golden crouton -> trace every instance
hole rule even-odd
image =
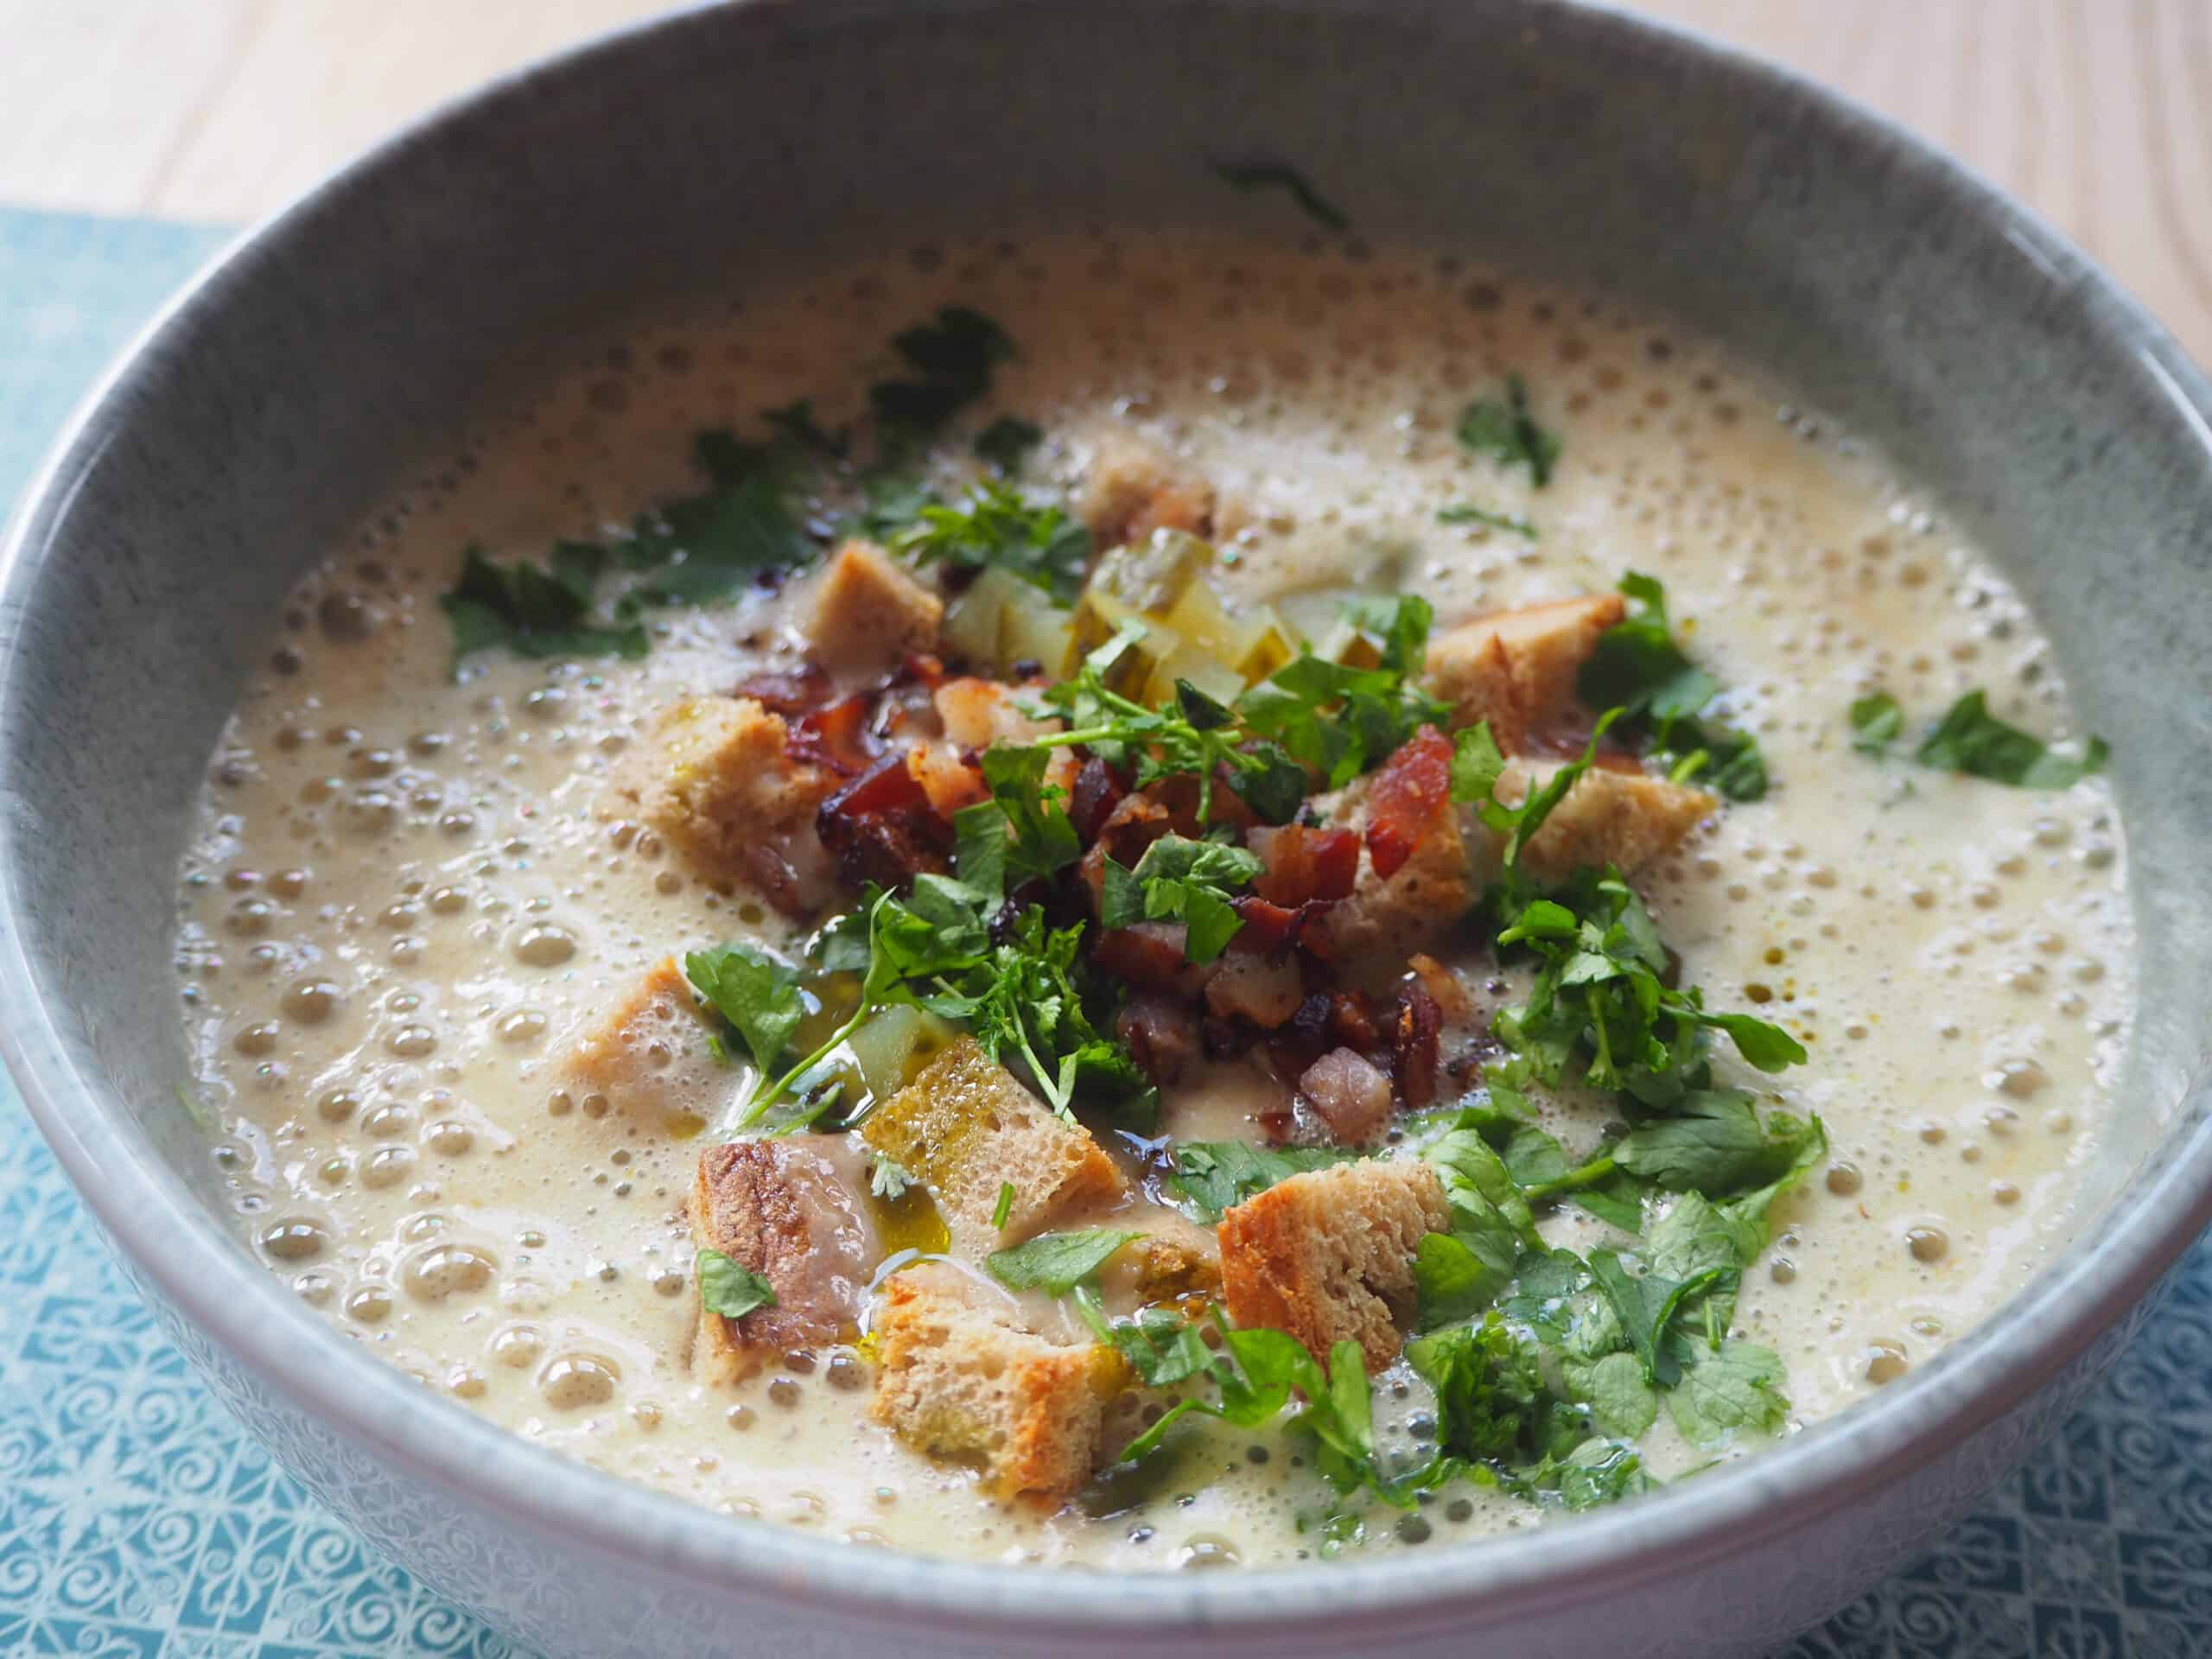
[[[1077,500],[1077,515],[1091,531],[1098,547],[1109,549],[1139,541],[1160,529],[1180,530],[1202,537],[1211,535],[1215,513],[1215,496],[1211,486],[1176,469],[1148,444],[1126,433],[1110,433],[1100,440]]]
[[[944,601],[871,543],[852,539],[840,548],[819,581],[808,634],[810,655],[823,666],[842,673],[873,673],[897,667],[908,654],[934,651],[944,616]]]
[[[1283,1329],[1325,1361],[1334,1344],[1347,1338],[1359,1343],[1370,1372],[1389,1363],[1401,1351],[1403,1329],[1417,1309],[1412,1261],[1424,1235],[1449,1230],[1449,1213],[1440,1181],[1433,1167],[1421,1161],[1354,1161],[1294,1175],[1224,1212],[1220,1226],[1221,1266],[1227,1310],[1237,1325]]]
[[[1003,1500],[1025,1496],[1057,1503],[1085,1481],[1098,1457],[1103,1397],[1116,1389],[1123,1375],[1110,1350],[1097,1344],[1064,1345],[1016,1329],[920,1270],[908,1269],[888,1279],[874,1327],[879,1367],[870,1416],[919,1449],[979,1468],[984,1491]]]
[[[963,1036],[936,1056],[911,1083],[863,1120],[860,1134],[873,1148],[893,1159],[929,1188],[963,1249],[988,1250],[1032,1236],[1072,1210],[1121,1196],[1125,1185],[1118,1168],[1081,1126],[1055,1116],[970,1037]],[[1013,1187],[1003,1228],[993,1225],[1004,1186]]]
[[[1573,710],[1577,677],[1605,631],[1623,619],[1625,603],[1618,594],[1571,598],[1482,617],[1440,632],[1428,645],[1427,689],[1454,707],[1452,723],[1456,729],[1487,720],[1501,748],[1510,753],[1522,750],[1531,733],[1560,722]]]
[[[612,1109],[664,1125],[688,1118],[702,1121],[709,1102],[704,1097],[726,1068],[714,1058],[708,1045],[711,1028],[686,977],[672,957],[661,959],[626,995],[577,1038],[561,1070],[567,1093],[580,1099],[587,1116],[602,1116]]]
[[[701,1157],[689,1207],[696,1247],[717,1252],[768,1281],[776,1300],[733,1319],[704,1306],[705,1275],[698,1274],[699,1319],[692,1359],[694,1371],[710,1384],[741,1382],[783,1353],[854,1336],[878,1252],[874,1230],[824,1150],[829,1138],[802,1135],[735,1142],[709,1147]]]
[[[1562,881],[1580,867],[1613,864],[1630,875],[1671,851],[1719,805],[1713,795],[1643,772],[1593,767],[1577,780],[1522,851],[1522,865],[1541,882]],[[1500,799],[1522,799],[1550,773],[1516,763],[1502,777],[1497,791]]]
[[[798,879],[795,868],[821,856],[812,842],[814,813],[836,780],[827,772],[789,756],[785,721],[752,699],[704,696],[681,698],[663,714],[647,741],[627,757],[615,783],[619,794],[706,880],[718,884],[748,883],[785,908],[791,908]]]

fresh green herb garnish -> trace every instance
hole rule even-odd
[[[1342,232],[1350,229],[1349,218],[1319,194],[1300,171],[1285,162],[1262,161],[1211,162],[1213,170],[1224,182],[1243,193],[1276,188],[1284,190],[1311,219],[1330,231]]]
[[[931,436],[957,412],[989,393],[995,366],[1015,355],[1013,342],[995,321],[973,308],[955,306],[941,309],[931,321],[912,327],[896,336],[892,346],[914,373],[914,378],[879,382],[869,389],[870,403],[887,442],[895,448]]]
[[[1124,1047],[1101,1034],[1086,1010],[1077,958],[1084,925],[1051,929],[1041,909],[1032,905],[995,938],[991,921],[1002,902],[996,895],[951,877],[924,873],[904,897],[873,888],[861,906],[817,933],[811,951],[823,971],[859,973],[861,982],[854,1012],[814,1050],[777,1077],[764,1075],[746,1108],[741,1124],[752,1124],[834,1055],[866,1020],[889,1006],[912,1006],[965,1025],[991,1058],[1027,1071],[1029,1083],[1064,1116],[1078,1097],[1135,1119],[1149,1117],[1158,1096]]]
[[[1357,1150],[1335,1147],[1275,1147],[1239,1141],[1184,1142],[1174,1147],[1167,1185],[1181,1198],[1184,1212],[1204,1225],[1217,1224],[1224,1211],[1294,1175],[1357,1159]]]
[[[607,562],[607,550],[588,543],[557,543],[545,568],[521,559],[505,567],[493,563],[474,544],[466,550],[461,579],[439,601],[453,627],[454,672],[467,655],[498,645],[532,659],[617,656],[634,658],[645,655],[650,644],[644,626],[633,621],[617,626],[590,622],[596,581]]]
[[[1122,1247],[1144,1236],[1141,1232],[1096,1229],[1041,1234],[1020,1245],[988,1255],[983,1265],[1001,1284],[1014,1291],[1040,1287],[1054,1297],[1065,1296],[1097,1271]],[[1001,1188],[1000,1213],[994,1219],[994,1226],[1002,1228],[1014,1193],[1009,1183]]]
[[[1448,725],[1451,710],[1420,689],[1433,610],[1416,594],[1364,601],[1346,607],[1380,658],[1374,668],[1357,668],[1317,657],[1308,651],[1236,700],[1234,713],[1249,732],[1268,740],[1322,779],[1322,788],[1332,789],[1382,764],[1425,724]]]
[[[1134,1321],[1109,1322],[1094,1288],[1080,1282],[1073,1287],[1072,1297],[1078,1313],[1102,1342],[1112,1344],[1147,1387],[1171,1387],[1209,1369],[1213,1357],[1197,1327],[1172,1308],[1154,1305],[1141,1309]]]
[[[719,948],[690,953],[685,959],[686,978],[742,1038],[757,1066],[764,1074],[779,1059],[806,1010],[797,970],[761,947],[741,940]]]
[[[1921,765],[2023,788],[2043,790],[2065,789],[2103,768],[2110,753],[2103,740],[2092,734],[2075,753],[2064,753],[1988,713],[1985,693],[1978,689],[1961,697],[1922,741],[1913,756]],[[1850,711],[1856,749],[1879,757],[1903,729],[1903,710],[1884,692],[1855,701]]]
[[[1003,1229],[1007,1224],[1017,1193],[1011,1181],[1001,1182],[997,1194],[992,1221],[993,1229]]]
[[[1637,607],[1631,614],[1605,632],[1578,677],[1578,693],[1592,709],[1620,708],[1626,725],[1648,740],[1652,753],[1678,781],[1696,781],[1738,801],[1758,800],[1764,795],[1769,778],[1755,738],[1721,725],[1705,713],[1721,689],[1719,680],[1691,661],[1669,625],[1664,587],[1656,579],[1630,571],[1620,581],[1620,590]]]
[[[814,416],[810,399],[800,398],[787,405],[762,410],[761,420],[785,442],[833,461],[845,460],[850,447],[850,433],[842,428],[833,432],[823,428]]]
[[[696,1268],[702,1305],[708,1311],[734,1320],[760,1307],[775,1306],[778,1300],[772,1287],[766,1279],[746,1268],[722,1253],[708,1248],[696,1251]]]
[[[1243,849],[1210,841],[1195,841],[1172,834],[1155,841],[1141,855],[1134,871],[1105,858],[1100,918],[1102,927],[1128,927],[1147,920],[1180,922],[1185,925],[1185,956],[1193,963],[1209,963],[1218,957],[1243,925],[1230,903],[1234,896],[1249,886],[1262,868],[1258,856]]]
[[[973,448],[976,455],[1006,476],[1019,472],[1027,454],[1043,441],[1043,429],[1033,423],[1014,415],[1002,415],[986,427],[975,441]]]
[[[1538,538],[1539,533],[1533,523],[1524,517],[1501,513],[1469,504],[1460,504],[1440,509],[1436,515],[1437,523],[1451,525],[1477,524],[1516,534],[1533,540]]]
[[[912,521],[891,536],[892,545],[925,563],[944,563],[969,571],[998,567],[1046,591],[1060,605],[1071,604],[1081,589],[1093,547],[1090,531],[1055,506],[1032,506],[1005,483],[986,480],[976,487],[963,508],[932,504],[919,505]]]
[[[651,606],[715,604],[727,600],[766,573],[794,569],[812,560],[819,550],[807,531],[797,505],[798,456],[790,444],[747,444],[725,430],[703,431],[695,439],[695,461],[712,483],[705,493],[669,502],[640,517],[613,551],[635,580],[617,603],[617,616],[630,620]]]
[[[994,798],[961,810],[955,814],[956,861],[963,882],[989,896],[1001,898],[1033,880],[1045,880],[1081,859],[1082,843],[1064,805],[1064,791],[1044,783],[1051,756],[1040,749],[1003,746],[984,751],[978,764]]]
[[[1526,385],[1518,372],[1508,376],[1503,398],[1477,399],[1465,407],[1456,430],[1459,441],[1468,450],[1496,459],[1505,465],[1527,465],[1536,488],[1548,485],[1562,448],[1557,436],[1538,425],[1531,415]]]
[[[1848,714],[1853,731],[1853,747],[1860,752],[1879,758],[1903,732],[1904,713],[1897,701],[1886,692],[1878,691],[1852,702]]]

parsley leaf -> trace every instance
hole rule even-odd
[[[1891,742],[1903,733],[1904,715],[1899,703],[1886,692],[1878,691],[1851,703],[1848,715],[1854,733],[1853,747],[1861,753],[1878,757],[1885,753]]]
[[[1185,927],[1185,956],[1191,962],[1200,964],[1216,960],[1243,925],[1230,901],[1255,879],[1262,868],[1257,856],[1244,849],[1169,834],[1151,843],[1132,872],[1106,857],[1100,918],[1103,928],[1123,928],[1147,920],[1181,922]]]
[[[1351,1160],[1363,1154],[1355,1150],[1338,1147],[1278,1147],[1235,1141],[1180,1143],[1173,1151],[1173,1167],[1166,1183],[1183,1200],[1181,1207],[1192,1219],[1206,1225],[1217,1224],[1226,1210],[1295,1174]]]
[[[1463,447],[1509,465],[1527,465],[1536,488],[1548,485],[1561,450],[1560,439],[1537,424],[1530,412],[1526,385],[1518,372],[1508,376],[1504,397],[1471,401],[1462,413],[1456,432]]]
[[[1637,608],[1602,634],[1578,677],[1577,693],[1593,709],[1621,709],[1624,725],[1647,741],[1650,752],[1677,781],[1698,781],[1737,801],[1761,799],[1770,781],[1755,738],[1713,721],[1705,712],[1722,689],[1718,679],[1693,662],[1670,627],[1663,585],[1656,579],[1630,570],[1618,586]]]
[[[1043,441],[1043,430],[1033,423],[1014,415],[1002,415],[985,428],[974,441],[974,454],[1003,474],[1010,475],[1019,471],[1027,454]]]
[[[992,1217],[992,1224],[995,1230],[1006,1227],[1016,1195],[1016,1190],[1009,1180],[1001,1183],[998,1192]]]
[[[1114,1346],[1147,1387],[1167,1388],[1209,1370],[1214,1357],[1197,1327],[1171,1308],[1154,1305],[1140,1310],[1134,1321],[1108,1322],[1093,1287],[1078,1282],[1071,1294],[1078,1313],[1099,1339]]]
[[[696,1269],[702,1305],[708,1311],[734,1320],[760,1307],[777,1306],[777,1297],[770,1281],[715,1249],[701,1248],[696,1254]]]
[[[2102,739],[2091,735],[2078,755],[2066,754],[1987,713],[1985,692],[1977,690],[1960,698],[1918,747],[1915,757],[1922,765],[2024,788],[2043,790],[2064,789],[2101,769],[2109,753]]]
[[[1802,1121],[1787,1113],[1773,1113],[1764,1123],[1754,1110],[1751,1094],[1739,1090],[1694,1090],[1674,1103],[1668,1116],[1635,1128],[1613,1149],[1613,1161],[1668,1191],[1699,1192],[1709,1199],[1721,1199],[1777,1180],[1796,1167],[1808,1147],[1826,1143],[1819,1119]]]
[[[589,621],[596,580],[607,560],[605,550],[588,543],[557,543],[549,568],[520,560],[501,567],[474,544],[465,550],[461,575],[454,588],[439,598],[454,633],[454,670],[474,651],[500,645],[526,658],[541,659],[618,656],[633,658],[645,656],[650,641],[642,625],[606,626]]]
[[[963,508],[929,503],[918,505],[912,521],[891,537],[891,545],[924,563],[944,563],[966,570],[1000,568],[1046,591],[1060,605],[1070,604],[1080,591],[1093,549],[1090,530],[1054,506],[1032,506],[1002,481],[986,480],[977,485]]]
[[[960,410],[988,394],[995,365],[1016,354],[1011,340],[994,320],[969,308],[955,306],[942,308],[932,321],[907,328],[894,338],[892,346],[914,373],[914,378],[878,382],[868,394],[879,425],[894,448],[929,437]]]
[[[810,399],[802,398],[785,406],[762,410],[761,418],[781,439],[798,448],[810,450],[830,461],[842,461],[849,452],[850,433],[842,429],[833,432],[823,428],[814,416]]]
[[[690,953],[685,959],[686,977],[743,1039],[757,1065],[765,1074],[782,1054],[805,1012],[798,971],[759,945],[741,940],[719,948]]]
[[[1211,163],[1214,173],[1232,188],[1245,193],[1270,188],[1282,188],[1307,216],[1327,230],[1342,233],[1351,228],[1348,216],[1321,195],[1299,169],[1281,162],[1262,160],[1236,162],[1217,161]]]
[[[641,516],[615,550],[624,568],[638,577],[617,604],[617,616],[630,620],[652,605],[706,605],[725,601],[767,572],[786,570],[812,560],[817,550],[793,503],[793,452],[785,444],[746,444],[725,430],[709,430],[694,439],[695,461],[712,485],[702,493],[671,501]]]
[[[1697,1354],[1685,1365],[1680,1382],[1666,1395],[1669,1413],[1687,1440],[1707,1446],[1740,1427],[1769,1432],[1780,1428],[1787,1417],[1788,1402],[1780,1390],[1785,1370],[1778,1356],[1765,1346],[1729,1340],[1716,1351]]]
[[[984,1266],[1004,1287],[1017,1291],[1040,1287],[1055,1297],[1065,1296],[1098,1269],[1123,1246],[1144,1236],[1141,1232],[1093,1229],[1075,1231],[1043,1233],[1014,1248],[996,1251],[986,1257]],[[1001,1209],[1010,1208],[1012,1189],[1009,1184],[1001,1192]],[[1003,1219],[995,1219],[995,1225],[1004,1226]]]
[[[1249,732],[1268,741],[1274,752],[1320,776],[1323,789],[1335,789],[1382,764],[1425,724],[1448,725],[1450,709],[1420,689],[1433,609],[1416,594],[1348,605],[1347,614],[1373,646],[1379,659],[1370,669],[1326,660],[1303,648],[1300,656],[1237,698],[1232,711]],[[1301,796],[1308,785],[1299,779]]]
[[[1527,518],[1500,513],[1470,504],[1459,504],[1440,509],[1435,516],[1438,523],[1449,525],[1477,524],[1520,535],[1532,540],[1538,538],[1539,531]]]

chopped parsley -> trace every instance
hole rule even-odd
[[[470,653],[498,645],[531,658],[590,658],[613,655],[633,658],[645,655],[649,643],[645,627],[633,620],[613,626],[592,620],[595,582],[607,563],[607,550],[588,543],[557,543],[545,568],[523,559],[502,567],[473,544],[465,550],[461,575],[454,588],[439,598],[454,632],[454,671]]]
[[[1015,1188],[1010,1181],[1003,1181],[999,1188],[992,1217],[993,1229],[1002,1229],[1007,1225],[1016,1195]]]
[[[1491,457],[1508,466],[1526,465],[1536,488],[1548,485],[1562,449],[1559,437],[1539,425],[1531,415],[1526,384],[1517,372],[1508,376],[1503,397],[1475,400],[1465,406],[1456,429],[1459,442],[1471,452]]]
[[[868,389],[871,406],[886,443],[895,449],[932,435],[957,413],[989,393],[995,365],[1015,355],[1013,341],[994,320],[971,308],[957,306],[942,308],[933,320],[908,328],[895,337],[892,345],[912,374],[912,378],[878,382]]]
[[[1539,533],[1533,523],[1524,517],[1501,513],[1471,504],[1459,504],[1441,509],[1436,514],[1437,523],[1450,525],[1475,524],[1514,533],[1533,540],[1538,538]]]
[[[851,442],[849,430],[840,429],[833,432],[823,427],[814,415],[810,399],[800,398],[787,405],[762,410],[761,420],[781,439],[798,448],[811,452],[830,461],[841,461],[848,456]]]
[[[993,1253],[985,1258],[984,1267],[1001,1284],[1014,1291],[1040,1287],[1054,1297],[1065,1296],[1080,1283],[1090,1278],[1120,1248],[1144,1236],[1141,1232],[1094,1229],[1041,1234],[1017,1246]],[[994,1226],[1003,1227],[1014,1192],[1010,1183],[1001,1189],[1000,1211],[994,1218]]]
[[[745,443],[726,430],[709,430],[694,439],[695,461],[711,482],[706,492],[671,501],[640,516],[613,550],[634,581],[617,603],[617,616],[632,619],[652,606],[715,604],[728,600],[765,575],[794,569],[813,560],[819,550],[807,531],[796,499],[798,457],[788,443]]]
[[[978,485],[961,508],[926,501],[915,506],[910,521],[890,536],[891,545],[925,563],[942,563],[967,571],[1000,568],[1046,591],[1060,605],[1071,604],[1081,589],[1093,550],[1090,531],[1057,507],[1032,505],[1005,483],[988,480]]]
[[[1656,579],[1632,571],[1622,577],[1620,590],[1636,607],[1630,615],[1604,632],[1578,678],[1578,694],[1593,709],[1621,709],[1624,730],[1637,735],[1677,782],[1694,781],[1737,801],[1762,799],[1770,781],[1756,738],[1727,728],[1713,716],[1710,707],[1723,690],[1718,679],[1692,661],[1677,639],[1669,621],[1664,586]]]
[[[2063,790],[2101,770],[2110,753],[2103,739],[2092,735],[2074,752],[2056,747],[1988,713],[1986,693],[1978,689],[1960,697],[1917,746],[1913,757],[1920,765],[2018,787],[2040,790]],[[1872,756],[1882,757],[1904,728],[1903,710],[1886,693],[1878,692],[1853,702],[1850,711],[1854,747]]]
[[[1010,414],[1000,416],[976,436],[972,448],[976,457],[1006,476],[1019,472],[1028,453],[1043,442],[1043,429],[1029,421]]]
[[[1279,161],[1252,160],[1241,162],[1217,161],[1211,163],[1214,173],[1234,189],[1247,193],[1268,189],[1283,189],[1307,216],[1327,230],[1341,233],[1350,229],[1351,221],[1344,213],[1323,196],[1298,168]]]
[[[723,1253],[711,1249],[700,1249],[696,1255],[696,1268],[702,1305],[706,1311],[735,1320],[760,1307],[776,1306],[778,1300],[772,1287],[766,1278],[740,1264]]]
[[[1185,924],[1187,960],[1199,964],[1217,960],[1243,925],[1230,903],[1233,897],[1250,885],[1262,869],[1259,858],[1246,849],[1211,841],[1194,841],[1172,833],[1151,843],[1131,871],[1109,857],[1104,861],[1100,919],[1103,928],[1129,927],[1147,919]]]
[[[687,954],[684,965],[687,979],[740,1035],[760,1071],[766,1074],[783,1054],[806,1010],[797,969],[761,947],[742,940],[725,946]]]

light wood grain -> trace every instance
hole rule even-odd
[[[658,9],[639,0],[0,0],[0,200],[226,222],[267,212],[388,128],[529,59]],[[1898,119],[2019,194],[2081,242],[2171,325],[2202,362],[2212,353],[2212,0],[1649,0],[1645,10],[1789,64]]]

